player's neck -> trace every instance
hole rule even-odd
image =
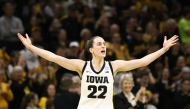
[[[95,58],[95,56],[92,60],[92,64],[96,66],[102,66],[104,62],[104,58]]]

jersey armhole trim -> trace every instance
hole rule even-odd
[[[82,76],[86,67],[87,63],[87,60],[84,65],[82,71],[81,78],[82,80]]]
[[[113,69],[110,61],[108,61],[111,71],[113,78],[114,76]]]

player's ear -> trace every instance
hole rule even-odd
[[[89,52],[92,53],[93,53],[93,52],[92,48],[89,48]]]

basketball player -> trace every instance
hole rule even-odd
[[[129,61],[121,60],[117,60],[109,62],[110,61],[105,61],[104,58],[106,55],[106,48],[104,39],[98,36],[94,37],[90,40],[87,43],[85,50],[85,55],[89,60],[90,61],[85,61],[78,59],[68,59],[64,57],[59,56],[51,52],[38,48],[33,45],[32,44],[30,39],[28,35],[26,33],[26,38],[19,33],[18,34],[19,38],[26,48],[27,48],[38,55],[52,62],[56,63],[65,68],[74,71],[78,72],[81,78],[81,96],[79,104],[78,109],[113,109],[113,104],[112,100],[113,96],[113,88],[114,76],[119,72],[132,70],[137,68],[146,66],[148,65],[169,50],[169,48],[176,44],[178,40],[178,36],[175,35],[171,38],[167,40],[166,36],[164,39],[163,47],[157,51],[146,56],[140,59],[131,60]]]

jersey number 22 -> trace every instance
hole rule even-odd
[[[93,85],[89,85],[88,88],[88,90],[92,91],[91,92],[88,96],[88,98],[98,98],[103,99],[107,96],[104,95],[107,93],[107,87],[103,85],[97,86]],[[100,94],[96,96],[95,93],[96,95],[97,91],[101,91],[101,93]]]

